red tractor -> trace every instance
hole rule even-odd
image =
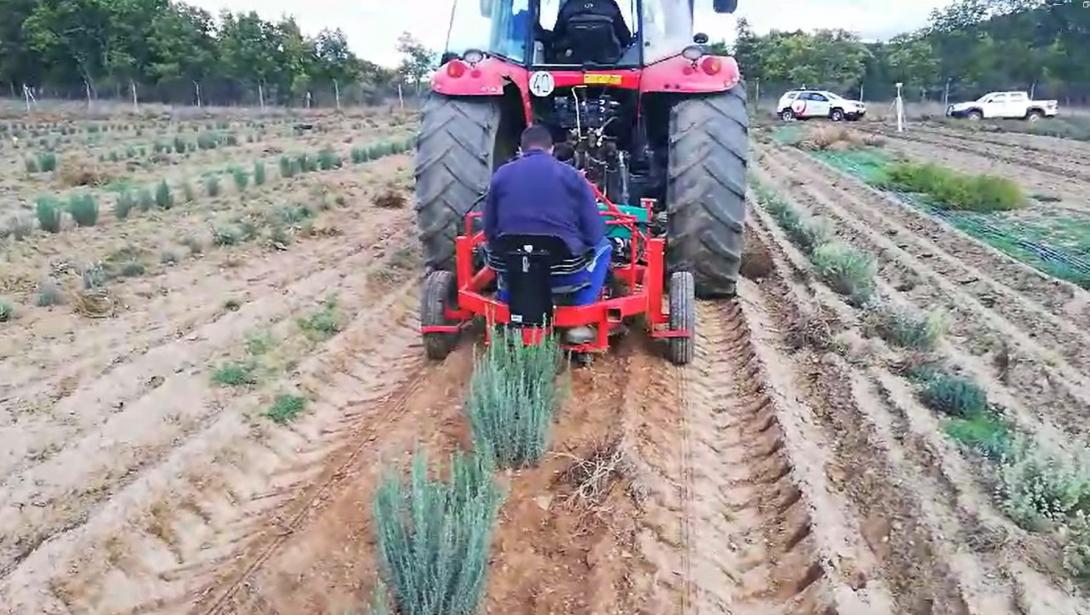
[[[615,232],[617,266],[632,277],[625,296],[639,295],[654,325],[672,318],[646,289],[668,290],[680,272],[699,297],[728,297],[734,295],[743,247],[748,139],[746,96],[735,59],[709,53],[706,34],[693,34],[693,0],[455,0],[447,50],[432,83],[432,92],[424,108],[416,161],[416,207],[428,272],[422,316],[431,357],[443,356],[453,327],[468,315],[458,299],[461,291],[485,292],[484,287],[468,289],[456,271],[472,277],[488,268],[474,242],[473,220],[496,168],[517,156],[519,135],[530,123],[547,125],[553,132],[557,157],[580,169],[600,192],[604,215],[616,226],[640,223],[629,232]],[[428,288],[445,298],[441,316],[428,306]],[[712,0],[716,13],[733,13],[738,0]],[[661,246],[661,262],[652,267],[647,256]],[[687,337],[692,327],[662,336]]]

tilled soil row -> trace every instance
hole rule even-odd
[[[940,252],[938,243],[931,243],[892,222],[891,217],[881,215],[866,196],[856,197],[858,183],[848,179],[824,180],[820,173],[809,171],[815,165],[799,154],[788,163],[778,152],[767,152],[761,166],[775,175],[790,167],[796,177],[808,180],[803,184],[779,186],[783,192],[812,210],[837,222],[835,228],[851,242],[876,257],[891,290],[923,310],[942,308],[952,317],[951,332],[965,342],[968,353],[957,351],[958,363],[985,381],[996,381],[995,396],[1035,430],[1041,425],[1053,425],[1069,433],[1085,436],[1088,432],[1078,418],[1090,399],[1086,369],[1090,366],[1086,335],[1073,321],[1043,311],[1033,300],[988,278],[985,267],[970,267],[968,259],[959,260]],[[883,210],[908,210],[904,206],[894,205],[879,201]],[[1060,443],[1067,439],[1056,431],[1047,439]],[[1071,292],[1084,293],[1073,286]]]
[[[856,612],[937,613],[1078,613],[1081,597],[1068,595],[1064,575],[1055,561],[1055,548],[1047,539],[1025,533],[996,511],[987,494],[991,488],[973,475],[972,461],[962,457],[944,437],[939,421],[916,401],[907,383],[890,370],[895,360],[881,342],[862,339],[858,324],[850,318],[854,310],[814,279],[806,260],[763,213],[758,212],[754,235],[769,246],[779,277],[761,284],[768,296],[760,322],[793,323],[789,336],[794,349],[789,377],[793,379],[803,411],[813,412],[808,423],[826,431],[831,459],[822,467],[837,489],[850,500],[876,564],[872,570],[865,559],[859,567],[859,585],[872,589],[882,579],[890,585],[894,607],[872,608]],[[820,442],[820,429],[812,437]]]
[[[1074,161],[1090,162],[1090,143],[1056,137],[1026,133],[1009,132],[969,131],[948,126],[923,124],[925,125],[913,127],[913,131],[925,134],[934,134],[959,140],[972,144],[997,145],[1008,149],[1013,148],[1018,152],[1029,153],[1047,158],[1050,162],[1055,161],[1069,164]]]
[[[981,140],[973,137],[957,135],[925,128],[916,128],[910,132],[898,133],[895,129],[883,128],[879,133],[890,138],[941,147],[982,157],[1023,168],[1030,168],[1049,175],[1067,180],[1073,179],[1082,182],[1090,182],[1090,173],[1086,172],[1086,165],[1073,160],[1070,153],[1058,153],[1053,150],[1042,149],[1036,150],[1021,145],[989,140]]]
[[[360,425],[368,426],[376,416],[400,418],[397,399],[417,383],[422,365],[418,349],[415,279],[367,306],[352,324],[323,350],[300,363],[296,380],[311,399],[303,419],[289,428],[256,424],[246,417],[258,400],[245,395],[202,422],[200,429],[186,438],[175,440],[164,458],[140,472],[104,502],[82,512],[77,526],[49,536],[5,575],[0,590],[5,604],[26,605],[30,612],[157,610],[161,612],[188,612],[197,597],[213,600],[217,596],[201,593],[211,575],[229,577],[242,552],[260,551],[263,545],[288,533],[329,481],[330,462],[342,458],[375,434],[359,436]],[[376,326],[385,329],[383,336],[373,336]]]

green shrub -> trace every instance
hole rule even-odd
[[[954,440],[993,459],[1000,459],[1010,453],[1012,437],[1008,424],[989,412],[983,412],[964,418],[951,418],[944,424],[944,430],[947,435]]]
[[[97,221],[99,213],[98,205],[94,197],[88,193],[71,195],[67,204],[67,210],[77,225],[83,227],[94,226]]]
[[[1078,510],[1067,524],[1067,539],[1063,548],[1063,565],[1066,571],[1076,578],[1084,581],[1090,578],[1090,519],[1085,511]]]
[[[836,292],[847,297],[852,304],[859,306],[868,302],[875,292],[875,277],[877,273],[877,266],[871,257],[842,242],[830,242],[818,246],[811,256],[816,272]]]
[[[238,146],[238,140],[237,136],[233,133],[228,133],[224,139],[227,146]]]
[[[241,233],[237,228],[230,226],[221,226],[213,228],[213,243],[218,246],[230,246],[238,244],[241,240]]]
[[[285,424],[291,422],[296,418],[305,410],[306,402],[304,398],[293,395],[279,395],[274,402],[266,414],[270,419],[279,424]]]
[[[193,187],[188,179],[183,181],[183,195],[185,202],[190,203],[195,200],[195,193]]]
[[[275,340],[269,332],[262,333],[252,333],[246,336],[246,340],[247,352],[252,355],[259,356],[268,352],[274,346]]]
[[[205,180],[205,188],[208,196],[213,198],[219,196],[221,189],[220,178],[215,175],[209,175]]]
[[[323,148],[318,155],[318,165],[322,171],[326,171],[342,167],[342,162],[341,157],[331,148]]]
[[[335,298],[331,297],[326,300],[318,311],[298,320],[299,327],[306,333],[318,339],[326,339],[338,333],[341,328],[336,308]]]
[[[555,380],[561,354],[554,338],[549,337],[540,345],[524,346],[521,336],[498,330],[484,355],[476,360],[467,406],[472,430],[475,450],[495,461],[496,465],[503,468],[516,468],[537,464],[547,449],[547,440],[557,399]]]
[[[263,162],[259,161],[255,161],[253,169],[253,178],[255,186],[261,186],[265,184],[267,179],[266,168]]]
[[[117,195],[114,207],[114,213],[116,218],[120,220],[126,219],[131,211],[137,204],[136,200],[128,190],[124,190]]]
[[[277,214],[280,221],[290,226],[297,226],[314,215],[309,208],[303,205],[297,205],[295,206],[285,206],[277,210]]]
[[[407,485],[390,471],[379,485],[373,505],[381,578],[391,590],[397,612],[406,615],[471,615],[477,612],[484,589],[494,526],[503,497],[492,475],[492,469],[484,456],[456,453],[450,458],[449,480],[442,481],[429,478],[426,454],[417,450]]]
[[[181,256],[176,251],[169,249],[164,249],[160,254],[160,263],[169,266],[177,264],[181,260]]]
[[[1011,444],[1009,453],[999,463],[997,495],[1002,508],[1016,523],[1028,529],[1041,529],[1049,522],[1059,522],[1079,511],[1084,510],[1090,502],[1090,466],[1084,458],[1048,453],[1025,437],[1016,437]]]
[[[292,178],[295,174],[295,167],[292,160],[289,156],[284,155],[279,158],[279,168],[280,176],[285,179]]]
[[[954,417],[969,418],[986,412],[988,403],[985,391],[972,380],[958,376],[940,373],[927,382],[921,394],[921,399],[925,405],[934,410]]]
[[[884,187],[925,194],[939,207],[985,212],[1016,209],[1026,206],[1027,199],[1016,183],[1009,179],[986,175],[968,175],[931,163],[899,162],[889,166],[879,184]]]
[[[36,214],[41,228],[46,231],[52,233],[58,233],[61,229],[61,211],[59,202],[53,197],[45,196],[37,198],[36,205]]]
[[[946,330],[947,324],[945,317],[940,312],[934,312],[923,314],[911,309],[903,307],[883,309],[879,314],[877,329],[878,334],[888,342],[907,349],[926,351],[932,350]]]
[[[245,190],[249,181],[249,175],[242,169],[236,167],[231,169],[232,177],[237,190],[241,192]]]
[[[360,164],[368,161],[368,149],[361,147],[356,147],[351,149],[351,159],[352,163],[356,164]]]
[[[197,138],[197,145],[200,150],[209,150],[217,148],[219,145],[219,141],[218,136],[213,133],[207,132],[201,132]]]
[[[242,240],[247,241],[254,239],[258,236],[258,230],[256,225],[250,221],[242,221],[239,225],[240,236]]]
[[[170,209],[174,204],[174,198],[171,192],[171,190],[166,180],[162,180],[156,190],[155,197],[155,201],[158,206],[163,209]]]
[[[368,160],[376,160],[384,157],[390,155],[392,151],[389,143],[383,142],[369,145],[368,152]]]
[[[0,322],[8,322],[14,318],[15,312],[13,305],[5,300],[0,300]]]
[[[37,159],[29,157],[24,160],[26,172],[31,174],[40,173],[40,168]]]
[[[246,363],[231,363],[225,364],[216,369],[212,377],[212,381],[216,384],[223,386],[237,386],[252,385],[257,383],[256,371],[257,365],[251,361]]]
[[[185,154],[188,148],[188,143],[184,138],[179,135],[174,137],[174,148],[175,152],[179,154]]]
[[[137,147],[130,145],[126,146],[124,156],[125,154],[125,158],[130,159],[137,157]]]
[[[92,290],[104,287],[108,279],[107,273],[100,263],[97,263],[85,266],[81,272],[81,278],[84,288],[88,290]]]
[[[112,162],[117,162],[121,159],[116,151],[111,151],[108,156],[108,159]]]

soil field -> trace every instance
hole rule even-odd
[[[464,403],[473,367],[473,330],[443,363],[426,362],[418,333],[419,259],[411,201],[411,158],[401,153],[281,178],[271,153],[268,182],[59,232],[4,238],[4,297],[15,305],[14,317],[0,324],[0,609],[9,613],[362,613],[378,579],[372,500],[384,467],[403,467],[419,447],[435,460],[472,443]],[[1076,614],[1090,611],[1090,603],[1066,564],[1066,534],[1016,525],[996,492],[992,461],[945,435],[949,420],[926,407],[903,366],[916,358],[874,334],[867,309],[843,299],[754,198],[743,280],[735,300],[699,303],[696,360],[682,369],[666,362],[661,349],[634,331],[593,365],[560,374],[564,395],[545,460],[539,467],[498,475],[506,496],[495,528],[482,613],[577,614]],[[950,322],[932,357],[979,383],[998,413],[1043,452],[1071,453],[1090,436],[1084,417],[1090,398],[1090,292],[1050,278],[794,149],[755,144],[754,178],[798,209],[830,222],[837,238],[874,258],[878,296],[920,310],[942,308]],[[340,150],[401,134],[407,118],[377,118],[374,131],[350,117],[329,117],[327,137],[276,136],[280,150],[316,150],[338,140]],[[108,275],[100,286],[85,284],[90,259],[108,264],[134,258],[146,266],[140,275]],[[180,176],[196,176],[224,161],[194,156],[178,161]],[[37,307],[44,275],[63,288],[58,305]]]

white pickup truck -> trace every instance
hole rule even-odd
[[[1058,100],[1032,100],[1026,92],[991,92],[974,101],[954,104],[948,107],[946,115],[957,118],[966,118],[971,120],[992,119],[1024,119],[1030,121],[1036,121],[1042,118],[1056,116],[1058,111]]]

